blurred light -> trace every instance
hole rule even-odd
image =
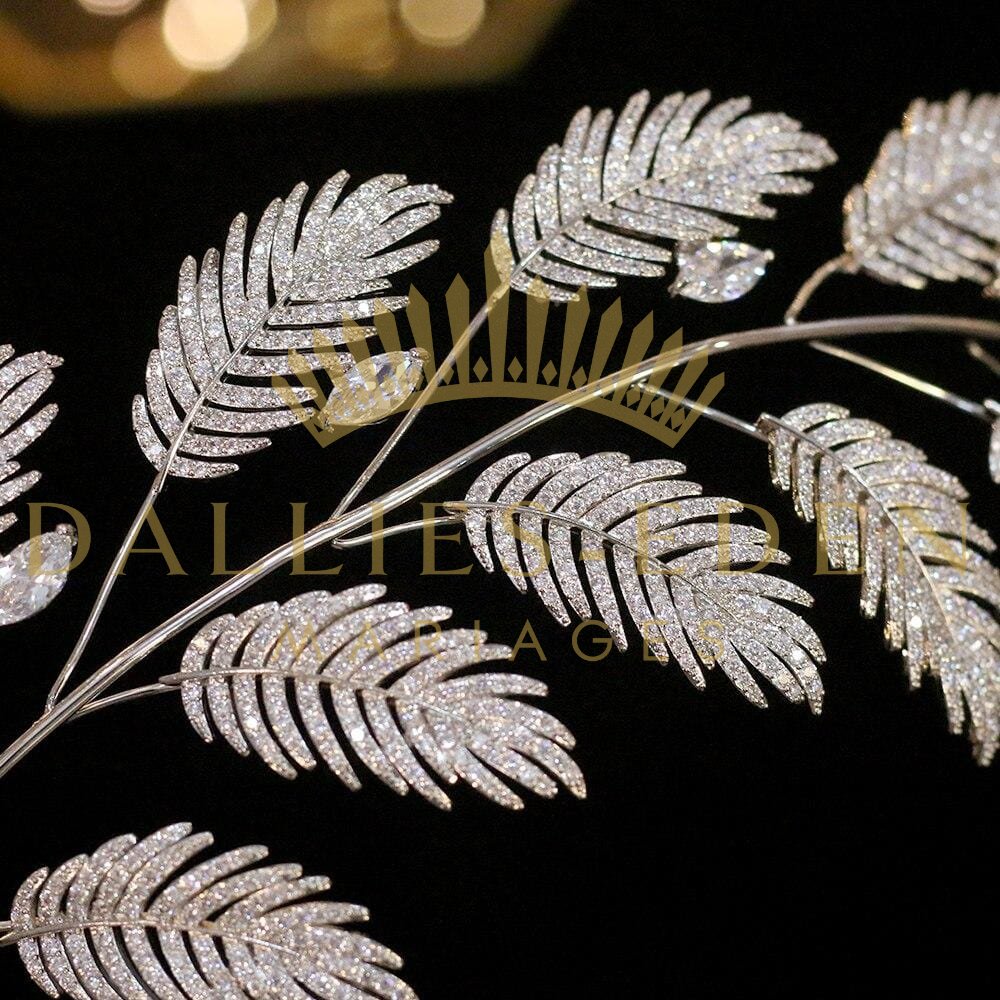
[[[276,26],[278,19],[278,9],[276,0],[245,0],[248,18],[248,48],[254,48],[264,42]]]
[[[122,16],[134,10],[143,0],[78,0],[79,5],[88,12],[100,16]]]
[[[392,23],[388,0],[314,0],[307,11],[307,31],[309,42],[314,49],[332,63],[356,68],[368,73],[377,74],[387,72],[399,60],[398,41]]]
[[[160,25],[158,19],[148,17],[126,26],[117,36],[111,56],[111,72],[117,83],[132,96],[147,100],[157,100],[170,97],[182,90],[192,76],[190,71],[178,65],[165,48]]]
[[[245,49],[249,40],[249,22],[246,8],[242,0],[168,0],[163,13],[162,27],[164,40],[169,50],[181,65],[193,70],[206,71],[221,70],[231,64]]]
[[[400,0],[400,13],[411,32],[419,41],[435,46],[458,46],[469,40],[482,25],[486,12],[485,0]]]

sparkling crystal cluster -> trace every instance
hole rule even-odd
[[[563,784],[577,797],[585,796],[584,777],[567,752],[575,742],[568,730],[552,716],[518,698],[545,696],[546,685],[527,677],[472,669],[483,663],[508,660],[510,648],[487,642],[484,633],[458,628],[422,634],[420,629],[450,618],[448,607],[409,608],[401,602],[375,603],[386,593],[383,586],[368,584],[336,594],[311,592],[284,603],[257,605],[238,616],[222,615],[200,631],[184,654],[181,672],[162,681],[180,684],[185,711],[196,732],[211,742],[214,727],[239,754],[257,754],[275,772],[287,778],[317,766],[317,756],[349,788],[361,787],[347,750],[367,769],[401,795],[412,789],[435,806],[448,810],[451,803],[431,774],[450,785],[462,780],[499,805],[519,810],[524,805],[511,783],[551,798]],[[294,695],[295,715],[288,698]]]
[[[912,687],[928,672],[940,678],[952,731],[961,733],[967,718],[977,757],[984,764],[993,759],[1000,737],[1000,574],[984,555],[996,551],[990,536],[968,518],[963,502],[968,495],[957,478],[928,463],[922,450],[892,437],[886,428],[869,420],[854,418],[841,406],[822,403],[800,407],[777,419],[763,415],[758,425],[769,434],[772,476],[777,487],[792,492],[797,513],[806,521],[817,520],[831,569],[862,572],[862,614],[872,619],[883,606],[888,646],[903,652]]]
[[[572,300],[579,286],[614,287],[619,275],[662,276],[673,255],[664,240],[700,245],[737,235],[738,227],[725,216],[771,218],[776,212],[762,200],[765,194],[803,194],[813,185],[795,172],[821,170],[836,158],[823,138],[801,130],[799,123],[782,114],[747,114],[751,103],[746,97],[723,102],[702,114],[711,98],[707,91],[667,96],[648,112],[650,95],[643,90],[631,98],[617,119],[608,108],[594,114],[584,107],[573,118],[561,145],[550,145],[517,192],[512,212],[498,211],[493,224],[493,250],[498,269],[509,271],[513,262],[512,287],[560,301]],[[730,282],[729,290],[747,292],[754,282]]]
[[[946,102],[913,101],[906,113],[901,129],[889,132],[863,185],[854,187],[845,201],[844,240],[851,264],[882,280],[916,289],[924,287],[928,279],[947,281],[965,278],[989,288],[996,279],[996,264],[1000,256],[1000,156],[996,150],[1000,133],[1000,95],[984,94],[971,98],[961,91]]]
[[[0,534],[16,524],[17,515],[4,509],[42,478],[37,471],[22,472],[14,459],[48,427],[58,412],[57,404],[49,404],[32,413],[33,408],[55,379],[52,371],[63,363],[61,358],[41,352],[15,357],[13,349],[8,344],[0,347]],[[76,538],[68,525],[21,544],[5,555],[0,552],[0,625],[12,624],[30,617],[47,607],[64,588]]]
[[[729,572],[767,560],[783,565],[789,557],[770,547],[767,532],[728,520],[743,507],[735,501],[701,496],[699,485],[675,478],[686,471],[680,463],[664,460],[633,462],[623,453],[599,453],[583,458],[572,452],[532,460],[528,454],[515,454],[495,462],[478,477],[461,504],[450,505],[463,513],[470,542],[482,566],[492,573],[497,562],[519,590],[534,589],[552,615],[562,624],[600,617],[620,650],[629,647],[623,616],[629,616],[651,653],[662,663],[676,661],[694,685],[705,688],[704,670],[717,664],[748,700],[765,707],[766,698],[754,675],[761,676],[792,702],[807,702],[813,712],[821,711],[823,689],[817,667],[826,657],[816,633],[785,604],[812,605],[811,595],[787,581],[763,572]]]
[[[159,326],[159,348],[151,353],[146,374],[146,395],[133,400],[133,423],[138,442],[153,466],[161,470],[169,463],[170,475],[192,478],[222,477],[238,470],[236,458],[268,446],[270,432],[296,424],[313,409],[315,393],[309,386],[277,388],[271,380],[332,365],[332,359],[311,351],[319,338],[335,346],[377,334],[374,325],[362,325],[380,310],[391,311],[405,307],[408,297],[381,294],[392,289],[388,277],[432,254],[439,244],[432,240],[395,246],[437,218],[452,197],[433,185],[410,185],[402,175],[380,175],[344,195],[349,176],[342,171],[326,182],[302,215],[307,186],[299,184],[285,200],[275,199],[261,217],[247,248],[247,219],[243,214],[234,219],[222,254],[212,248],[205,254],[200,270],[193,256],[186,259],[180,270],[177,304],[166,307]],[[418,380],[402,379],[396,387],[402,396],[411,392]]]
[[[331,888],[328,878],[304,876],[298,864],[260,865],[269,851],[260,845],[238,849],[193,865],[194,858],[214,843],[211,833],[193,834],[190,824],[175,824],[140,840],[130,835],[114,838],[89,855],[80,855],[51,871],[43,868],[29,876],[15,896],[10,935],[33,982],[52,998],[68,995],[76,1000],[113,1000],[156,997],[165,1000],[299,1000],[306,996],[416,1000],[414,992],[396,975],[403,963],[397,954],[347,926],[368,920],[364,907],[313,898]]]

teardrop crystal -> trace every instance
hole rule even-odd
[[[670,289],[672,293],[705,303],[729,302],[741,297],[751,290],[765,273],[768,262],[773,259],[773,253],[742,242],[724,240],[705,242],[681,242],[676,251],[678,275]]]
[[[67,569],[72,559],[76,538],[69,529],[47,533],[20,545],[9,554],[0,558],[0,625],[12,624],[29,618],[46,608],[62,590],[67,578]]]

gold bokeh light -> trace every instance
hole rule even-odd
[[[137,8],[143,0],[77,0],[80,6],[89,13],[101,16],[112,17],[124,16]]]
[[[192,78],[192,72],[179,65],[165,47],[159,20],[154,17],[147,17],[126,25],[117,37],[111,55],[111,71],[116,82],[129,94],[142,100],[153,101],[169,98],[179,93]]]
[[[246,49],[250,36],[250,28],[247,10],[243,0],[167,0],[162,19],[163,38],[169,51],[182,66],[195,71],[218,71],[230,65]]]
[[[463,44],[475,34],[483,23],[486,13],[485,0],[400,0],[400,16],[416,39],[426,44],[438,46],[455,46]]]

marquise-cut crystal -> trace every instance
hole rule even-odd
[[[996,415],[992,427],[990,440],[988,460],[990,474],[993,482],[1000,484],[1000,405],[992,400],[986,400],[986,407]]]
[[[8,555],[0,557],[0,625],[7,625],[24,620],[45,609],[63,589],[74,550],[74,538],[70,532],[57,531],[44,534],[17,547]]]
[[[708,303],[728,302],[740,298],[751,290],[765,273],[768,262],[774,258],[771,250],[762,250],[742,242],[721,240],[702,243],[685,242],[678,245],[676,255],[678,274],[671,288],[672,292],[697,301]]]
[[[323,411],[322,417],[327,424],[365,424],[377,422],[389,416],[419,385],[423,376],[423,358],[417,351],[385,354],[365,359],[347,368],[344,374],[334,379],[334,392]]]

